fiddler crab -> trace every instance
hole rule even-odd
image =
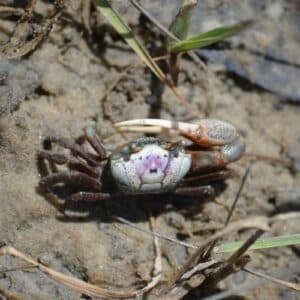
[[[229,123],[224,121],[211,119],[204,119],[194,124],[157,119],[135,119],[114,124],[121,131],[153,132],[166,131],[173,131],[193,142],[188,145],[184,141],[170,142],[153,137],[140,137],[127,144],[109,155],[92,128],[88,126],[82,140],[74,142],[61,137],[53,136],[48,136],[45,140],[48,150],[43,150],[38,153],[38,158],[48,170],[45,176],[42,176],[39,183],[40,187],[51,192],[53,188],[62,184],[76,186],[77,190],[65,199],[65,208],[75,201],[99,201],[112,198],[116,194],[131,195],[172,193],[192,197],[197,197],[213,193],[213,188],[207,182],[226,179],[230,173],[226,168],[227,164],[240,159],[244,152],[245,146],[235,127]],[[52,142],[70,151],[70,156],[54,152],[51,148]],[[68,169],[61,170],[57,165],[65,165]],[[90,149],[86,148],[84,144],[88,144]]]

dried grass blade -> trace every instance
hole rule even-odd
[[[112,291],[104,289],[92,284],[90,284],[74,277],[69,276],[59,272],[47,267],[21,252],[14,248],[10,246],[5,246],[0,249],[0,255],[8,254],[21,259],[29,263],[38,268],[58,282],[67,286],[83,294],[88,295],[92,297],[100,297],[103,299],[125,299],[139,296],[150,290],[159,282],[161,274],[160,266],[159,262],[161,261],[160,250],[158,250],[157,240],[155,243],[157,257],[156,257],[154,269],[154,276],[150,282],[143,288],[138,290],[125,292],[116,291]]]
[[[300,292],[300,284],[289,282],[279,279],[273,277],[269,275],[265,274],[252,270],[251,270],[246,267],[243,268],[244,271],[253,275],[259,277],[263,278],[275,283],[283,286],[287,288],[292,289],[296,291]]]

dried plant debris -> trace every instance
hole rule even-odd
[[[39,81],[38,74],[33,70],[25,62],[17,61],[9,61],[5,56],[0,54],[0,118],[8,113],[13,112],[24,99],[28,95],[32,93],[39,85]]]
[[[54,2],[54,8],[50,14],[46,17],[41,18],[36,16],[34,12],[34,8],[36,1],[31,0],[27,2],[27,4],[21,17],[16,24],[13,33],[8,42],[0,47],[0,51],[8,58],[16,58],[21,57],[27,54],[36,49],[41,42],[48,36],[55,22],[62,12],[65,5],[64,0],[58,0]]]
[[[4,246],[0,248],[0,255],[10,255],[18,258],[28,263],[32,266],[37,268],[52,278],[59,283],[69,287],[74,290],[83,294],[88,295],[92,297],[101,297],[101,299],[125,299],[137,297],[141,296],[148,292],[156,286],[159,282],[161,278],[162,272],[161,252],[158,241],[157,237],[154,238],[155,256],[153,275],[151,281],[142,288],[132,291],[117,291],[107,290],[92,284],[86,282],[71,276],[66,275],[42,264],[21,252],[12,247],[8,246]],[[24,267],[20,269],[27,269]]]
[[[197,288],[201,288],[202,296],[214,290],[217,284],[233,273],[243,270],[256,276],[261,277],[295,290],[300,291],[300,285],[280,280],[267,275],[244,268],[250,260],[250,256],[244,254],[254,242],[261,236],[264,231],[269,229],[274,222],[287,220],[300,217],[298,213],[291,213],[289,214],[280,214],[271,218],[261,217],[252,218],[252,227],[260,228],[245,241],[244,244],[225,260],[208,260],[204,262],[196,262],[195,257],[204,253],[205,245],[208,245],[208,241],[214,240],[215,236],[207,241],[189,258],[187,262],[172,279],[167,282],[167,287],[162,288],[157,296],[160,299],[181,299],[191,290]],[[147,293],[159,284],[163,273],[162,262],[162,254],[157,236],[153,236],[155,256],[153,272],[150,282],[142,288],[131,291],[118,291],[108,290],[92,284],[55,270],[33,259],[27,255],[10,246],[3,244],[0,248],[0,256],[9,255],[20,259],[28,264],[28,265],[16,269],[24,270],[34,267],[41,271],[59,283],[68,287],[77,292],[94,297],[100,297],[104,299],[126,299],[141,296]],[[236,230],[249,227],[249,220],[240,221],[240,225],[232,224],[221,232],[228,232],[235,228]],[[152,230],[155,223],[154,218],[150,218]],[[17,270],[10,268],[3,273]]]

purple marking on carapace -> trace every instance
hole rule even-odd
[[[136,172],[139,177],[143,176],[146,173],[164,173],[168,164],[168,155],[167,157],[159,155],[161,154],[159,153],[149,153],[151,154],[146,154],[146,156],[139,156],[133,163],[135,166]]]

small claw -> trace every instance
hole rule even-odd
[[[237,135],[233,142],[220,147],[211,151],[188,151],[192,156],[192,165],[190,171],[193,172],[202,172],[206,170],[217,168],[218,169],[225,167],[228,164],[238,160],[243,156],[245,149],[245,145],[242,139]]]
[[[231,143],[237,137],[237,133],[235,127],[229,123],[224,121],[217,120],[211,119],[205,119],[201,120],[194,124],[190,123],[182,122],[177,122],[168,120],[154,119],[136,119],[117,123],[114,125],[122,130],[135,131],[145,131],[149,132],[149,127],[156,130],[152,132],[158,132],[158,127],[171,130],[177,131],[181,135],[191,140],[201,146],[205,147],[218,146],[222,146]]]

